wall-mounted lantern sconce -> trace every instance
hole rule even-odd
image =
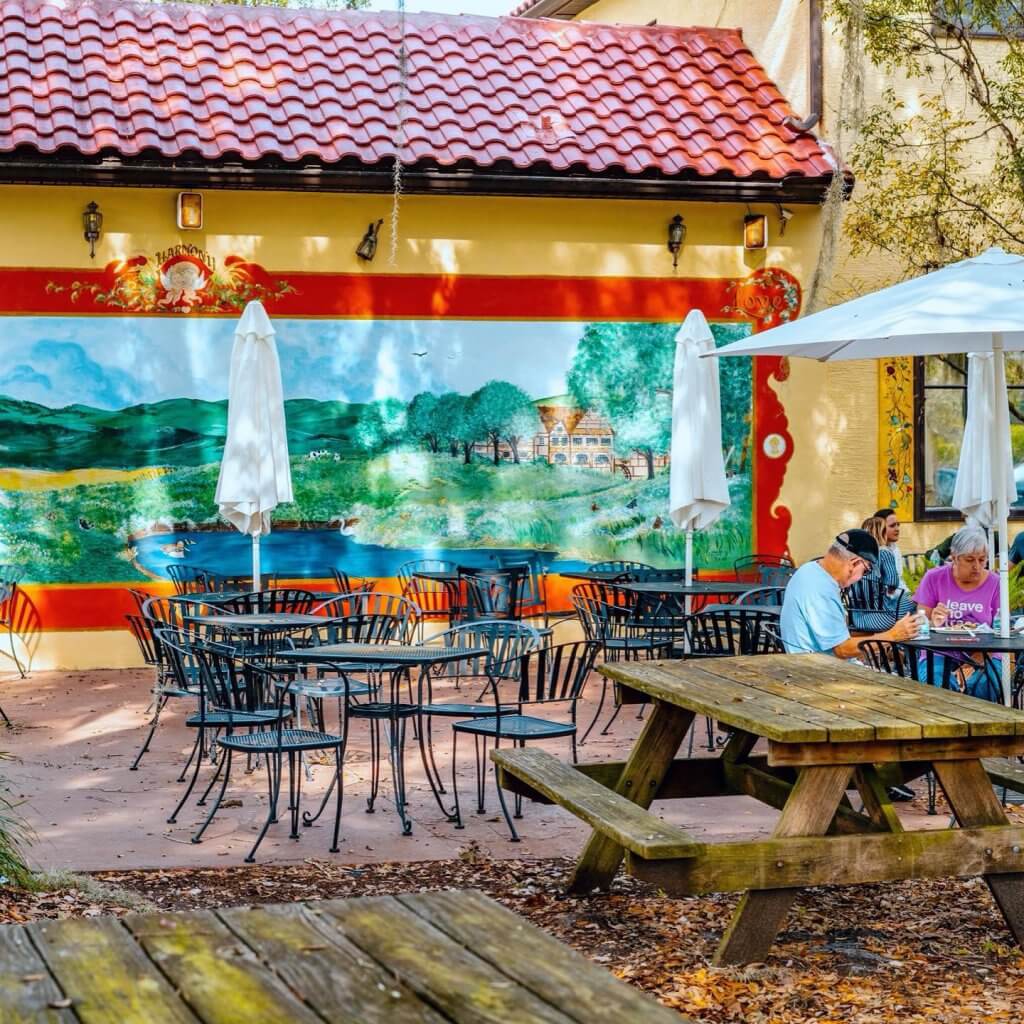
[[[366,231],[355,252],[358,257],[365,261],[372,261],[376,253],[378,242],[378,235],[383,222],[380,219],[375,222],[371,222]]]
[[[743,241],[745,250],[762,250],[766,248],[768,239],[767,216],[763,214],[747,214],[744,219]]]
[[[793,211],[777,203],[777,209],[779,220],[779,236],[782,237],[785,233],[788,223],[794,216]]]
[[[677,214],[672,219],[668,226],[667,247],[673,258],[673,269],[677,269],[679,253],[685,241],[687,229],[682,216]]]
[[[90,244],[90,258],[95,258],[95,245],[100,236],[103,222],[103,216],[96,202],[89,202],[85,210],[82,214],[85,240]]]
[[[179,192],[177,198],[177,227],[182,230],[200,230],[203,226],[203,198],[201,193],[195,192]]]

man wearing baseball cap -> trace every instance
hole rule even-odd
[[[885,632],[854,639],[850,637],[846,614],[840,591],[856,583],[879,559],[878,543],[866,529],[850,529],[839,534],[821,559],[806,563],[797,570],[787,586],[781,613],[780,628],[783,643],[788,653],[831,653],[840,658],[849,659],[858,656],[860,642],[867,639],[898,642],[914,638],[918,632],[916,614],[907,614]]]

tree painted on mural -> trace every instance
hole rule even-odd
[[[366,403],[363,407],[355,427],[353,439],[357,447],[370,454],[375,454],[404,441],[407,429],[407,404],[397,399],[387,398]]]
[[[410,402],[407,414],[407,427],[410,435],[426,444],[428,450],[433,453],[438,453],[446,430],[438,415],[439,397],[430,392],[420,392]]]
[[[671,426],[671,388],[677,324],[591,323],[585,329],[567,378],[570,394],[580,408],[594,410],[608,419],[614,432],[614,443],[617,453],[625,456],[636,450],[646,461],[648,479],[654,478],[654,455],[669,450]]]
[[[855,255],[881,251],[895,256],[906,273],[921,273],[976,254],[991,244],[1024,253],[1024,4],[1015,0],[832,0],[826,9],[858,61],[852,79],[861,79],[865,58],[891,77],[922,81],[924,88],[906,103],[891,89],[871,109],[858,102],[839,127],[855,140],[849,157],[858,183],[842,226]]]
[[[510,382],[492,380],[476,391],[468,400],[468,415],[491,447],[493,463],[498,466],[500,459],[500,444],[503,439],[509,443],[515,463],[519,464],[519,445],[524,437],[532,436],[539,428],[539,418],[530,396]]]

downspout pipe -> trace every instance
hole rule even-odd
[[[810,113],[802,122],[791,115],[784,119],[784,125],[798,132],[808,132],[821,121],[823,110],[823,24],[821,0],[808,0],[809,19],[808,28],[809,58],[808,71],[808,86]]]

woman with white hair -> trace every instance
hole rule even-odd
[[[914,596],[915,601],[935,628],[963,626],[968,629],[982,625],[991,626],[999,608],[999,577],[988,569],[988,547],[986,533],[976,525],[966,525],[952,537],[950,562],[931,569],[923,577]],[[976,661],[964,656],[947,656],[947,660],[960,664],[952,673],[961,688],[972,695],[995,701],[1002,699],[998,673],[980,659]],[[940,678],[929,680],[940,686],[948,666],[940,665]],[[945,659],[935,658],[940,663]]]

